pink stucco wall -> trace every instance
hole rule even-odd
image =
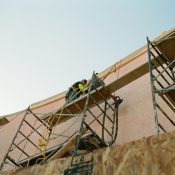
[[[152,100],[151,89],[150,85],[149,72],[143,76],[129,84],[114,92],[114,94],[119,96],[123,99],[123,103],[121,105],[119,109],[119,113],[118,136],[115,145],[123,144],[132,141],[136,140],[156,134],[154,120]],[[0,129],[0,164],[3,158],[6,153],[11,142],[17,129],[24,114],[24,112]],[[107,85],[128,73],[143,64],[147,63],[147,53],[145,47],[140,54],[123,66],[120,67],[117,71],[110,74],[105,80],[105,82]],[[36,113],[38,116],[42,116],[47,113],[54,111],[60,107],[64,104],[64,93],[62,97],[52,100],[48,103],[40,105],[33,105],[32,111]],[[63,134],[69,135],[78,128],[80,122],[77,118],[73,118],[68,121],[56,127],[55,130],[58,134],[61,133],[70,127],[70,129]],[[167,120],[162,113],[158,113],[160,121],[166,130],[169,131],[174,130],[173,126]],[[168,106],[159,97],[158,101],[164,109],[169,115],[173,120],[174,112],[170,110]],[[53,139],[49,144],[50,146],[58,144],[61,141],[66,139],[63,137],[58,139]],[[100,132],[99,124],[94,124],[93,127],[96,132]],[[32,154],[35,150],[33,146],[27,148]],[[37,138],[35,134],[30,138],[37,143]],[[35,118],[28,116],[29,122],[33,123]],[[98,113],[95,107],[94,109],[93,108],[94,113]],[[27,128],[23,128],[24,131],[27,132]],[[71,127],[72,123],[74,125]]]

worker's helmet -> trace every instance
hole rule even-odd
[[[85,79],[81,80],[81,83],[84,85],[88,84],[87,83],[87,81],[88,80]]]

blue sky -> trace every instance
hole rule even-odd
[[[152,40],[162,32],[175,27],[175,0],[93,0],[13,0],[0,0],[0,78],[1,82],[0,95],[0,116],[21,110],[33,103],[54,95],[67,89],[73,83],[84,78],[89,79],[93,71],[100,72],[145,44],[147,34]]]

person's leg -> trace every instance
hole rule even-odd
[[[67,101],[69,97],[68,92],[67,92],[65,96],[65,101]]]
[[[70,93],[69,98],[69,102],[70,102],[78,98],[77,95],[77,93],[76,92],[72,90]]]

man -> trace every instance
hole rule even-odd
[[[86,93],[87,93],[86,87],[87,89],[87,84],[88,84],[86,79],[84,79],[82,80],[77,82],[72,85],[69,89],[65,97],[65,100],[68,102],[70,102],[80,97],[80,96],[85,94]]]

